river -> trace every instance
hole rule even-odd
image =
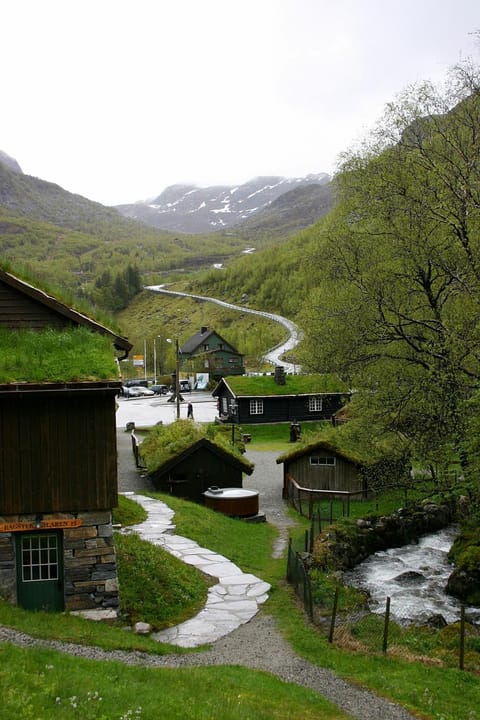
[[[416,543],[376,553],[351,571],[345,573],[345,583],[368,591],[370,598],[369,609],[374,613],[384,613],[387,595],[392,599],[390,612],[393,619],[403,624],[423,623],[433,616],[441,614],[448,624],[459,620],[461,611],[461,602],[446,594],[445,589],[448,578],[452,571],[452,566],[448,561],[448,554],[458,530],[453,526],[423,537]],[[471,623],[480,624],[480,607],[466,607],[466,616]]]

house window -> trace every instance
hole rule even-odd
[[[221,400],[221,408],[223,416],[228,414],[228,400],[226,397],[222,397]]]
[[[309,411],[312,412],[317,412],[322,410],[322,398],[320,397],[309,397]]]
[[[43,535],[25,535],[21,540],[21,550],[22,582],[28,582],[50,580],[54,580],[58,579],[58,555],[57,536],[53,534],[47,534]]]
[[[207,343],[203,345],[203,349],[204,351],[208,351],[209,347],[208,343]]]
[[[253,415],[258,415],[263,414],[263,399],[253,399],[251,400],[250,401],[250,414]]]
[[[310,464],[316,466],[335,466],[336,462],[336,458],[333,456],[321,456],[312,455],[310,458]]]

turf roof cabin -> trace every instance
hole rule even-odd
[[[117,505],[116,396],[121,388],[117,360],[127,356],[131,346],[126,339],[11,274],[0,269],[0,480],[2,491],[0,499],[0,594],[9,601],[27,609],[74,610],[115,608],[118,604],[118,587],[111,510]]]
[[[283,464],[283,497],[287,498],[291,496],[292,489],[289,484],[293,481],[303,489],[339,492],[358,493],[357,497],[365,495],[367,491],[365,476],[363,472],[363,463],[359,458],[327,441],[319,440],[281,455],[277,460],[277,464]]]
[[[206,327],[202,327],[199,331],[181,346],[180,351],[183,368],[187,365],[190,371],[208,373],[213,379],[217,380],[226,375],[242,375],[245,371],[243,357],[234,347],[213,330],[210,330]]]
[[[340,379],[333,375],[324,374],[306,375],[285,375],[282,368],[276,368],[275,375],[259,376],[225,377],[221,379],[212,394],[217,397],[220,419],[229,423],[248,424],[315,421],[324,420],[330,421],[350,397],[349,389]]]
[[[243,474],[252,475],[254,466],[238,452],[231,449],[226,442],[221,442],[213,436],[207,437],[206,431],[200,426],[188,420],[179,420],[167,426],[157,426],[150,431],[139,448],[146,465],[148,474],[155,488],[160,491],[204,504],[203,493],[210,487],[229,488],[241,488],[243,484]]]

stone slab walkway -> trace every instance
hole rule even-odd
[[[184,562],[194,566],[208,575],[217,578],[219,582],[210,588],[205,606],[198,615],[176,626],[150,635],[153,639],[183,647],[196,647],[214,642],[228,634],[254,617],[260,607],[268,598],[269,584],[251,574],[242,572],[240,568],[226,558],[208,549],[203,548],[193,541],[175,534],[175,526],[173,522],[174,512],[164,503],[155,499],[133,493],[124,493],[131,499],[139,503],[148,513],[147,521],[127,528],[122,532],[134,532],[147,541],[160,546]]]

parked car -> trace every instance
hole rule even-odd
[[[128,379],[123,382],[124,387],[148,387],[148,381],[146,380],[134,379]]]
[[[131,397],[152,396],[155,394],[152,389],[142,386],[131,386],[125,387],[124,385],[123,389],[123,393],[125,397]]]
[[[149,388],[154,392],[155,395],[164,395],[168,393],[168,386],[163,384],[155,384],[157,385],[153,385]]]

